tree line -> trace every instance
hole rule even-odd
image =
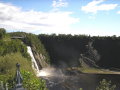
[[[44,45],[50,56],[50,59],[53,65],[59,66],[63,66],[61,65],[64,64],[64,66],[72,67],[73,66],[79,66],[79,62],[78,61],[80,57],[80,54],[86,54],[88,52],[86,46],[87,44],[88,46],[89,41],[93,40],[93,46],[97,51],[99,55],[100,53],[100,60],[97,62],[95,63],[101,67],[108,68],[112,68],[112,67],[116,68],[120,68],[119,63],[120,65],[120,54],[119,56],[120,50],[120,37],[112,36],[97,36],[79,35],[75,35],[73,36],[69,34],[70,35],[61,34],[57,35],[53,34],[49,35],[43,34],[41,34],[37,36],[39,37],[39,38]]]

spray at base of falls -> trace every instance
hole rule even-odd
[[[35,59],[34,55],[30,46],[27,46],[27,51],[31,57],[32,67],[34,70],[37,77],[53,77],[51,76],[58,77],[64,77],[64,75],[62,71],[62,70],[57,68],[57,69],[53,67],[47,66],[49,67],[43,68],[41,69],[43,70],[40,70],[38,65]]]
[[[31,57],[32,67],[33,68],[35,72],[37,77],[44,76],[49,76],[50,74],[50,72],[48,72],[53,70],[51,69],[52,70],[46,69],[39,70],[39,68],[34,56],[32,50],[30,46],[27,46],[27,51]]]

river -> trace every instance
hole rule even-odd
[[[109,80],[107,81],[111,80],[112,84],[112,85],[116,85],[116,89],[114,90],[120,90],[120,75],[106,74],[85,74],[81,73],[77,74],[76,73],[72,73],[72,75],[67,75],[69,74],[65,75],[62,74],[61,76],[60,73],[58,76],[54,75],[56,76],[46,77],[41,77],[46,80],[47,86],[48,89],[51,90],[79,90],[81,88],[84,90],[95,90],[97,85],[98,85],[101,80],[104,79]]]

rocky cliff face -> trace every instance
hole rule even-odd
[[[38,53],[35,47],[33,45],[32,49],[34,56],[39,67],[39,70],[43,68],[50,66],[49,65],[45,60],[46,60],[46,58],[42,53]]]
[[[97,63],[100,59],[100,56],[95,48],[92,46],[93,42],[92,41],[87,43],[89,44],[87,46],[86,44],[87,50],[87,51],[85,55],[83,54],[80,55],[80,60],[79,58],[80,64],[80,66],[83,67],[98,67],[98,65],[96,65],[96,61]]]
[[[96,65],[95,61],[91,60],[90,58],[86,57],[83,55],[82,54],[79,60],[81,68],[82,67],[87,68],[91,68],[89,67],[95,68],[100,67]]]

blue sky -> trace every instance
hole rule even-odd
[[[0,0],[0,27],[6,28],[5,29],[9,32],[14,31],[20,31],[29,32],[37,34],[44,33],[49,34],[53,33],[60,34],[77,34],[98,35],[102,36],[107,35],[112,36],[110,35],[115,35],[120,36],[120,1],[118,0]]]

